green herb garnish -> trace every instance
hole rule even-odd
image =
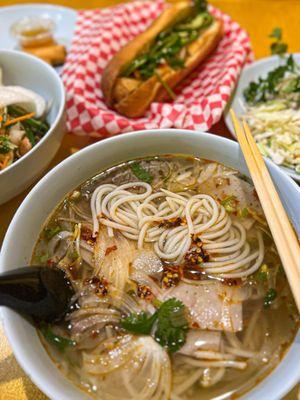
[[[249,214],[248,208],[247,207],[243,207],[245,208],[238,210],[238,216],[242,218],[246,218]]]
[[[291,55],[285,60],[285,64],[278,67],[268,73],[266,78],[259,78],[257,82],[250,82],[250,83],[243,93],[246,101],[250,104],[255,104],[267,101],[275,97],[279,92],[278,86],[284,77],[287,72],[295,73],[296,69],[296,64],[292,55]],[[300,91],[300,85],[298,86],[297,82],[294,83],[295,91]]]
[[[33,147],[36,143],[36,142],[34,134],[31,129],[27,126],[24,126],[24,127],[26,134],[27,138],[28,136],[29,141]]]
[[[46,121],[42,121],[34,118],[30,118],[26,120],[21,122],[21,123],[26,131],[26,128],[32,132],[35,135],[40,137],[44,135],[49,129],[49,125]],[[26,114],[26,110],[25,110],[21,107],[14,105],[12,106],[8,106],[8,114],[12,116],[13,117],[18,117],[23,115]],[[27,135],[27,130],[26,133]]]
[[[136,162],[134,162],[130,164],[130,167],[133,173],[136,177],[142,181],[150,184],[153,180],[153,176],[138,163]]]
[[[56,347],[60,352],[64,352],[66,348],[77,345],[76,344],[76,342],[72,340],[63,337],[54,333],[51,328],[50,325],[44,324],[40,327],[40,330],[47,342]]]
[[[159,307],[155,313],[151,316],[149,316],[144,312],[139,314],[133,313],[121,320],[121,326],[125,329],[131,332],[141,334],[153,334],[155,339],[162,347],[166,347],[171,354],[177,351],[182,347],[186,340],[186,336],[188,328],[188,323],[185,314],[185,306],[181,301],[174,298],[172,298],[162,303],[159,303]]]
[[[171,97],[169,98],[175,99],[176,97],[175,93],[173,91],[169,85],[168,85],[166,81],[164,81],[164,80],[158,72],[154,72],[154,73],[157,77],[159,81],[165,89],[168,94]]]
[[[49,240],[53,238],[56,234],[62,231],[61,227],[57,225],[51,228],[45,228],[43,232],[45,239]]]
[[[233,196],[229,196],[225,197],[225,199],[221,201],[221,203],[224,207],[226,211],[230,213],[236,211],[236,197],[232,195]]]
[[[51,258],[49,253],[45,252],[47,253],[42,253],[38,256],[38,260],[43,264],[44,264]]]
[[[282,56],[286,53],[288,49],[288,45],[286,43],[282,42],[282,29],[277,27],[278,28],[274,28],[274,29],[269,36],[271,38],[275,39],[275,43],[274,41],[270,46],[271,54],[276,55]]]
[[[275,289],[274,288],[270,288],[272,289],[269,289],[265,297],[264,298],[264,306],[265,308],[269,308],[273,302],[276,298],[277,297],[277,293]]]
[[[191,9],[189,15],[185,16],[172,27],[165,30],[158,34],[151,45],[146,51],[139,55],[128,64],[127,64],[122,72],[122,76],[140,78],[144,81],[155,75],[156,69],[161,65],[166,64],[175,69],[184,68],[184,58],[179,55],[184,46],[192,42],[199,36],[199,32],[213,23],[213,16],[207,10],[207,2],[203,0],[195,0],[194,5]]]
[[[11,151],[11,143],[8,137],[6,136],[0,136],[0,154],[6,154]]]
[[[256,277],[258,281],[263,282],[267,281],[267,280],[269,276],[269,267],[265,264],[263,264],[259,269],[256,274]]]
[[[131,313],[130,315],[126,317],[121,320],[121,326],[125,329],[131,332],[138,334],[142,334],[149,335],[151,332],[154,323],[157,318],[157,314],[155,312],[150,318],[145,312],[141,312],[140,314],[135,313]]]
[[[179,350],[184,344],[186,340],[186,336],[188,328],[188,324],[185,315],[185,307],[182,302],[174,298],[165,301],[160,307],[157,312],[158,313],[157,328],[155,331],[155,340],[162,346],[167,348],[170,353],[173,353]]]

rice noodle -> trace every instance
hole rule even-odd
[[[165,350],[160,346],[150,337],[134,337],[130,335],[125,335],[121,337],[114,337],[103,342],[98,349],[83,353],[83,363],[85,371],[92,376],[99,376],[98,384],[101,391],[101,395],[104,400],[136,400],[137,398],[141,400],[166,400],[170,398],[171,384],[171,371],[169,358]],[[101,379],[102,375],[106,379]]]
[[[163,260],[180,263],[191,246],[192,242],[192,235],[198,235],[204,243],[203,248],[210,254],[210,261],[202,263],[202,267],[208,274],[228,278],[246,277],[254,273],[261,265],[264,255],[264,245],[261,232],[257,232],[258,249],[252,250],[247,240],[247,233],[245,228],[241,223],[234,221],[221,204],[211,196],[204,194],[174,193],[164,189],[153,193],[151,185],[144,182],[135,182],[118,186],[111,184],[100,185],[93,193],[91,201],[91,207],[93,222],[93,233],[95,237],[98,233],[100,224],[106,226],[109,236],[115,230],[121,232],[124,237],[136,241],[140,250],[147,243],[152,243],[154,251]],[[170,228],[167,224],[165,227],[163,223],[177,218],[181,218],[181,224]]]

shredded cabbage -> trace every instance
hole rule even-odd
[[[295,170],[296,173],[300,174],[300,109],[290,108],[287,102],[282,99],[278,99],[252,106],[246,108],[246,112],[245,117],[250,127],[254,137],[262,154],[270,158],[275,163]]]

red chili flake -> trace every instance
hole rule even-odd
[[[154,296],[149,286],[145,285],[143,285],[139,284],[137,290],[137,294],[139,298],[147,300],[153,300]]]
[[[89,278],[86,282],[91,285],[95,293],[96,294],[102,297],[102,296],[106,296],[108,293],[108,288],[109,282],[103,277],[100,278],[95,276],[90,279]]]
[[[168,229],[169,228],[178,227],[176,226],[181,226],[183,223],[184,222],[182,218],[178,217],[176,218],[172,218],[168,220],[165,220],[159,223],[159,227],[163,227]]]
[[[162,285],[165,289],[166,288],[174,287],[178,285],[182,277],[182,268],[181,266],[169,265],[165,265],[164,268],[162,281]]]
[[[242,284],[242,279],[240,278],[225,278],[221,280],[221,283],[228,286],[241,286]]]
[[[77,266],[72,265],[71,264],[68,268],[69,271],[72,278],[72,279],[77,280],[79,278],[78,271],[76,267]]]
[[[202,240],[198,237],[194,235],[193,235],[192,239],[192,243],[189,251],[186,253],[185,258],[185,264],[188,266],[192,266],[199,265],[205,262],[209,261],[209,256],[207,252],[203,249],[203,244]]]
[[[105,256],[109,255],[111,252],[117,250],[117,246],[115,245],[112,246],[107,248],[105,252]]]
[[[51,267],[55,265],[55,263],[51,258],[49,259],[48,259],[46,263],[47,265],[47,266]]]
[[[93,235],[92,231],[88,228],[86,227],[82,227],[81,232],[81,238],[87,242],[90,246],[94,246],[96,241],[96,239]]]
[[[99,335],[99,331],[97,330],[92,330],[90,336],[92,339],[96,339]]]

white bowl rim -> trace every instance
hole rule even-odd
[[[254,70],[267,63],[271,61],[280,61],[280,56],[276,55],[273,55],[256,60],[249,64],[244,67],[241,72],[236,88],[238,87],[240,80],[241,82],[241,77],[249,71]],[[283,166],[278,166],[281,171],[298,182],[300,182],[300,175],[298,174],[291,168]],[[233,128],[228,124],[228,118],[230,118],[229,109],[231,107],[227,106],[224,113],[224,118],[225,124],[231,135],[235,140],[236,138],[235,132],[231,129]],[[232,104],[236,97],[236,91],[234,91],[230,99],[229,104]],[[296,52],[292,53],[288,53],[287,55],[292,55],[300,57],[300,52]],[[267,159],[271,160],[270,158]]]
[[[42,60],[30,54],[25,53],[17,50],[12,50],[0,49],[0,58],[2,54],[10,54],[15,55],[26,58],[36,63],[46,69],[51,76],[55,79],[58,89],[59,87],[59,96],[60,106],[57,114],[55,119],[47,132],[31,150],[23,156],[14,162],[6,168],[0,172],[0,177],[6,173],[12,169],[17,165],[21,164],[24,160],[31,156],[43,143],[46,139],[46,138],[52,134],[60,122],[63,115],[66,103],[66,98],[65,89],[62,81],[57,72],[55,72],[54,68]]]
[[[126,140],[127,137],[141,137],[146,133],[150,135],[173,134],[174,136],[187,133],[193,136],[197,139],[198,135],[204,135],[204,139],[211,139],[221,143],[230,142],[232,147],[238,147],[238,143],[232,140],[206,132],[193,131],[182,129],[173,129],[153,129],[141,131],[137,131],[115,136],[95,143],[84,148],[65,159],[48,172],[31,190],[25,198],[13,217],[5,236],[0,256],[0,272],[4,272],[3,267],[3,259],[7,258],[6,252],[8,252],[9,243],[13,241],[13,232],[17,229],[19,216],[23,213],[23,209],[42,188],[52,174],[56,174],[59,170],[63,171],[70,161],[78,159],[82,157],[87,153],[95,148],[101,148],[102,143],[112,142],[117,142],[120,140]],[[7,338],[10,343],[17,361],[36,386],[52,400],[56,400],[60,398],[61,392],[54,387],[49,388],[48,380],[46,376],[39,375],[37,370],[33,371],[28,368],[27,362],[28,358],[24,353],[24,344],[20,342],[18,338],[14,343],[16,333],[14,324],[10,318],[14,311],[5,308],[1,310],[4,329]],[[300,376],[300,368],[294,368],[294,374],[290,374],[281,387],[280,392],[276,391],[277,399],[281,398],[299,382]],[[266,163],[278,172],[283,179],[289,181],[289,185],[292,185],[299,193],[300,190],[298,186],[292,179],[282,172],[278,166],[268,159],[265,159]],[[251,393],[256,386],[240,396],[241,400],[246,396]],[[74,388],[85,396],[82,391],[72,383]],[[271,371],[271,375],[281,363],[282,361]],[[50,357],[48,362],[53,362]],[[66,196],[66,192],[61,196]],[[297,339],[300,336],[298,332]]]

